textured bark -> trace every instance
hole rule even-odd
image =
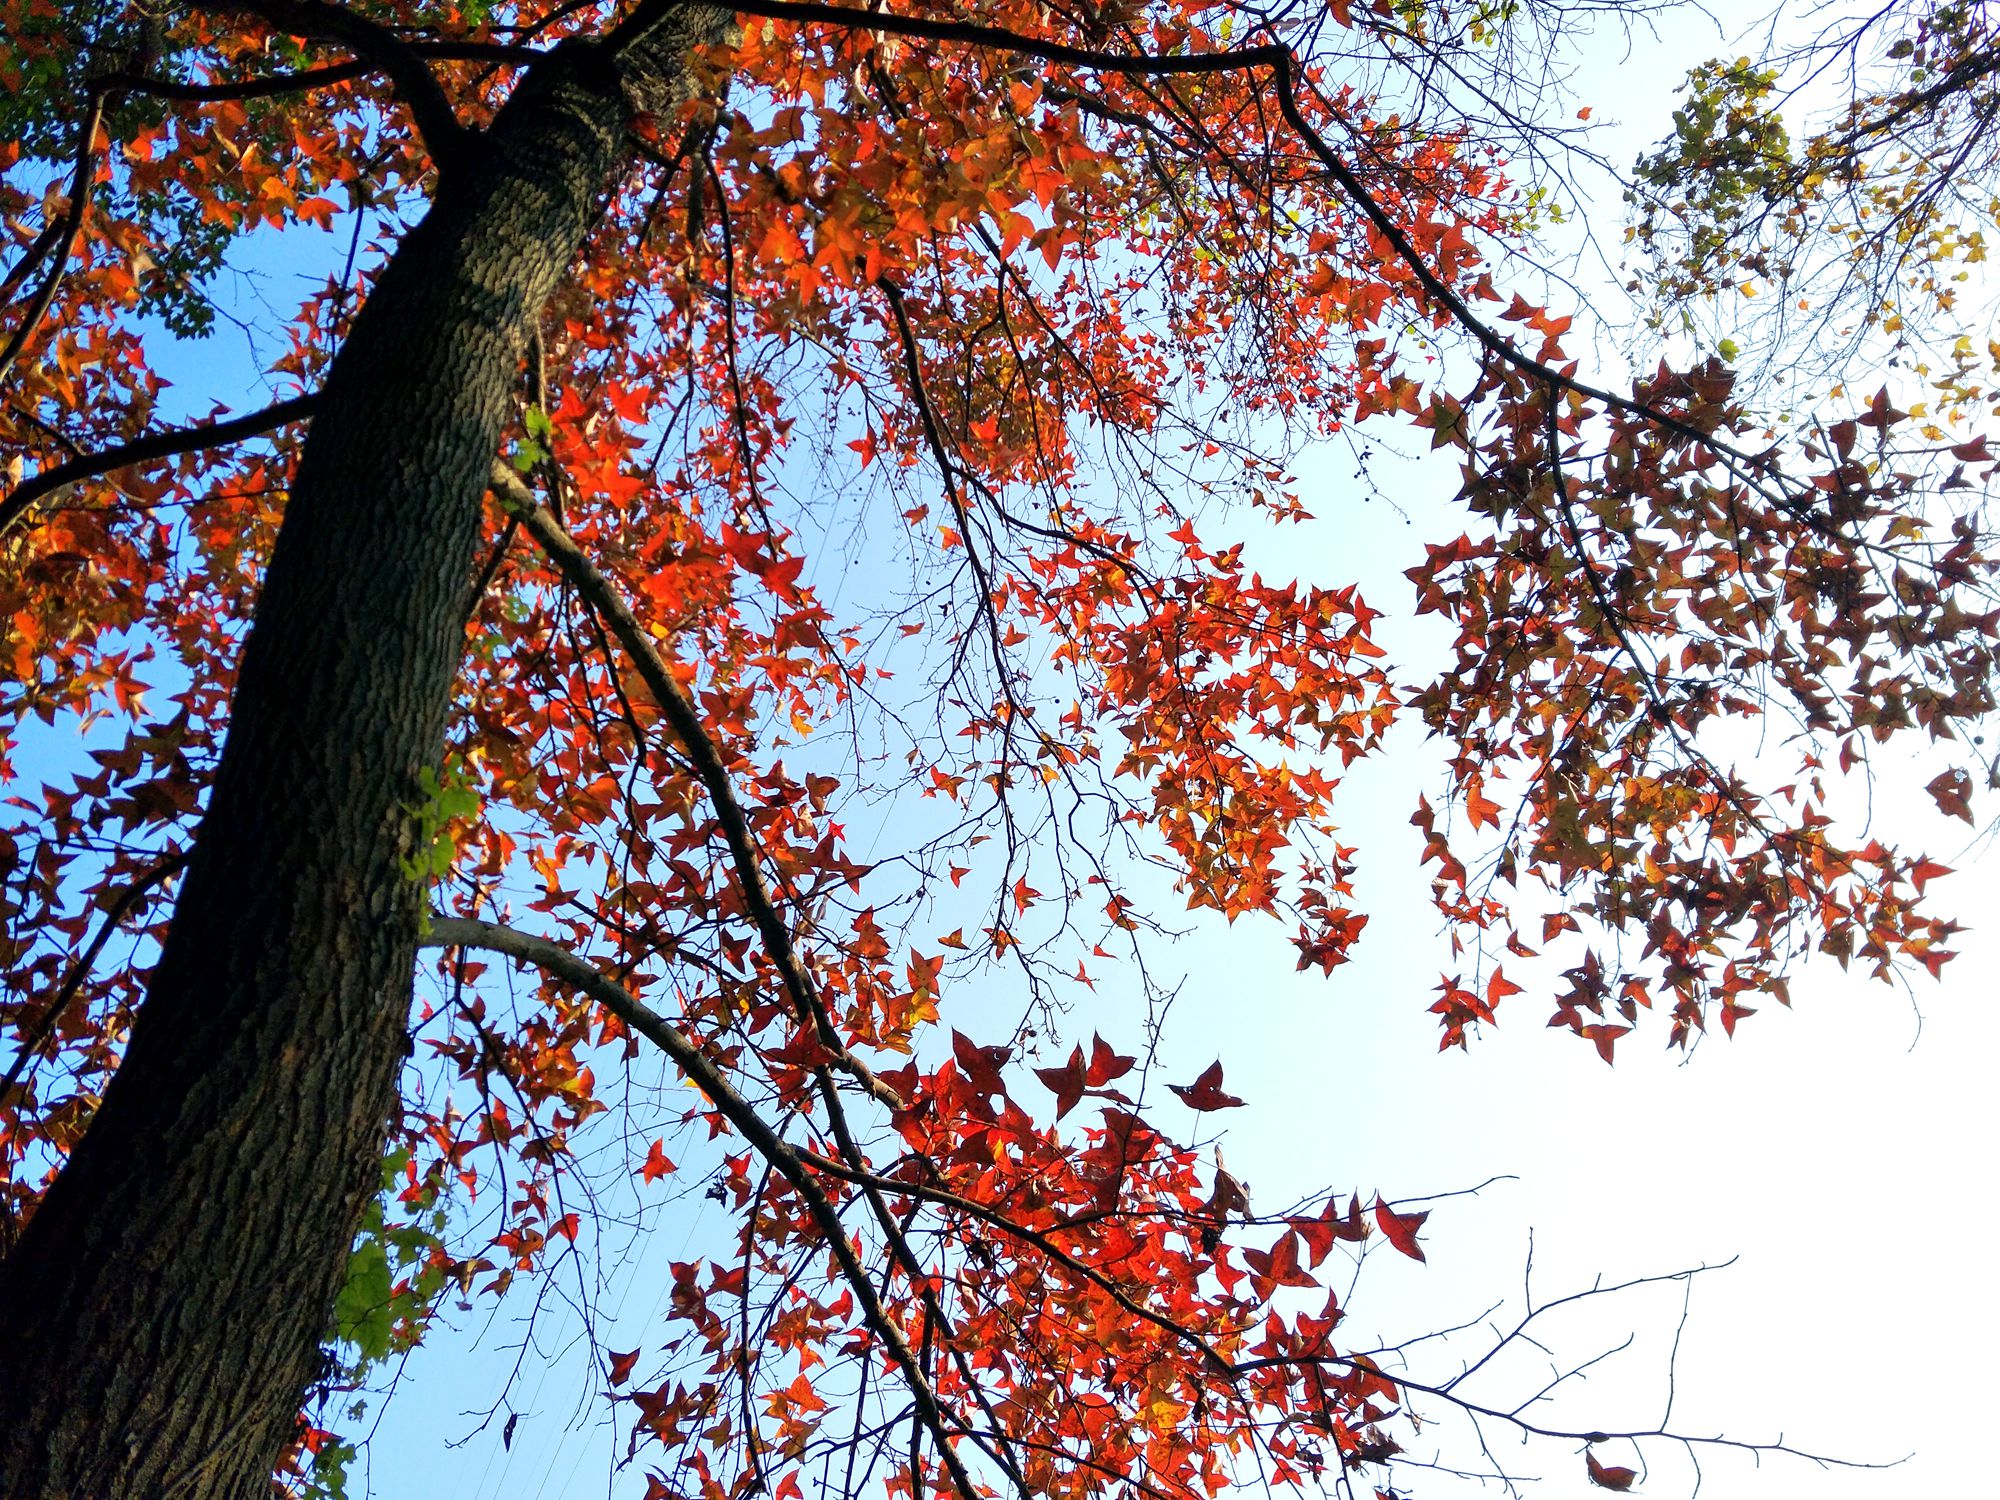
[[[686,44],[720,37],[726,16],[694,7],[674,13],[616,68],[591,48],[569,47],[531,74],[488,132],[453,164],[430,212],[399,248],[330,369],[244,653],[226,749],[149,995],[98,1116],[0,1272],[0,1497],[248,1497],[262,1493],[314,1375],[355,1225],[374,1189],[406,1040],[421,888],[403,874],[423,768],[438,765],[485,482],[534,319],[583,242],[597,198],[622,161],[630,96],[655,104],[682,91]]]

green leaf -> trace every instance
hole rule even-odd
[[[305,1490],[306,1500],[347,1500],[348,1467],[358,1455],[355,1446],[336,1441],[329,1443],[314,1456],[312,1471]]]
[[[335,1304],[335,1338],[354,1347],[362,1364],[371,1363],[388,1355],[394,1323],[392,1299],[393,1280],[383,1228],[382,1208],[377,1200],[364,1219],[360,1235],[347,1263],[346,1277]]]

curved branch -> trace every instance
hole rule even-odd
[[[307,393],[237,417],[145,435],[114,448],[81,456],[44,470],[22,481],[0,504],[0,537],[30,513],[39,502],[64,487],[135,464],[229,444],[310,417],[318,406],[318,393]]]
[[[0,355],[0,383],[4,380],[52,304],[78,240],[94,187],[96,158],[95,142],[104,114],[106,90],[94,84],[89,97],[89,106],[79,134],[67,208],[56,237],[39,236],[20,266],[8,275],[10,283],[23,279],[31,262],[53,249],[55,255],[49,271]]]
[[[419,947],[469,947],[497,952],[531,963],[582,992],[666,1052],[711,1103],[796,1190],[820,1228],[870,1327],[901,1371],[924,1424],[948,1466],[961,1500],[980,1500],[980,1491],[949,1440],[945,1413],[913,1350],[882,1304],[833,1203],[795,1149],[773,1129],[686,1034],[572,952],[551,941],[486,921],[433,916]]]
[[[157,78],[135,73],[112,74],[105,81],[121,91],[173,101],[198,103],[266,97],[332,86],[380,71],[378,65],[365,59],[294,72],[228,82],[204,84]]]
[[[507,463],[495,461],[489,483],[564,576],[598,612],[629,655],[663,711],[709,795],[729,848],[740,893],[798,1016],[829,1061],[858,1080],[873,1097],[895,1109],[904,1107],[899,1095],[846,1048],[797,951],[761,867],[756,845],[723,761],[684,686],[658,654],[649,636],[615,589]],[[945,1314],[935,1295],[922,1284],[922,1266],[888,1213],[878,1188],[864,1183],[861,1191],[885,1235],[892,1255],[917,1285],[930,1319],[945,1324]],[[862,1159],[847,1123],[838,1091],[825,1063],[811,1068],[840,1150],[856,1163]],[[945,1442],[941,1429],[932,1434],[964,1500],[973,1500],[961,1461]],[[996,1449],[973,1439],[1008,1472],[1025,1500],[1030,1492],[1004,1442]],[[960,1349],[952,1353],[977,1401],[993,1415]],[[921,1379],[921,1360],[910,1366]]]
[[[818,1046],[876,1099],[894,1109],[904,1108],[902,1099],[844,1045],[806,970],[762,870],[748,819],[734,793],[727,768],[685,687],[660,655],[623,598],[516,473],[504,463],[495,462],[489,483],[558,569],[603,618],[653,694],[710,797],[727,844],[745,904],[802,1022],[812,1027]]]
[[[1458,1379],[1440,1385],[1382,1371],[1371,1357],[1298,1353],[1243,1361],[1233,1368],[1242,1371],[1294,1366],[1318,1365],[1363,1370],[1393,1382],[1398,1388],[1440,1398],[1474,1419],[1484,1418],[1509,1424],[1521,1433],[1535,1437],[1578,1441],[1593,1444],[1620,1440],[1638,1442],[1651,1439],[1695,1447],[1726,1449],[1756,1454],[1779,1453],[1826,1467],[1866,1470],[1888,1469],[1900,1465],[1905,1459],[1869,1461],[1844,1459],[1791,1446],[1780,1439],[1770,1442],[1756,1442],[1719,1435],[1695,1436],[1658,1427],[1622,1430],[1580,1429],[1548,1426],[1528,1420],[1517,1410],[1507,1410],[1474,1401],[1452,1390]],[[1696,1273],[1688,1272],[1655,1279],[1666,1280]]]
[[[381,62],[365,57],[353,61],[293,72],[214,83],[193,83],[126,72],[108,75],[103,82],[114,89],[180,102],[200,103],[275,96],[332,86],[385,70]],[[545,50],[512,44],[472,42],[408,43],[408,50],[417,57],[447,61],[480,61],[530,68],[550,56]]]
[[[1694,1436],[1661,1426],[1612,1432],[1542,1425],[1512,1411],[1472,1400],[1456,1389],[1463,1376],[1442,1384],[1385,1373],[1368,1354],[1296,1353],[1231,1361],[1223,1359],[1199,1334],[1131,1300],[1114,1283],[1037,1233],[976,1202],[946,1191],[881,1177],[785,1142],[686,1034],[571,951],[550,940],[481,920],[433,916],[420,948],[472,948],[500,953],[530,963],[582,992],[667,1054],[711,1103],[797,1191],[820,1226],[869,1323],[907,1379],[924,1425],[944,1454],[964,1500],[975,1500],[970,1478],[944,1438],[947,1421],[914,1353],[885,1310],[839,1219],[838,1210],[812,1174],[820,1171],[859,1187],[885,1189],[966,1212],[1024,1242],[1113,1296],[1124,1310],[1191,1344],[1213,1372],[1234,1381],[1261,1370],[1319,1365],[1380,1374],[1400,1388],[1441,1399],[1469,1416],[1505,1422],[1525,1434],[1593,1443],[1651,1439],[1755,1453],[1780,1452],[1823,1465],[1862,1469],[1888,1468],[1894,1464],[1841,1459],[1791,1447],[1783,1442],[1759,1443],[1721,1436]],[[1629,1285],[1690,1278],[1705,1268],[1639,1279]],[[1610,1286],[1575,1295],[1589,1297],[1622,1289]]]
[[[734,8],[746,15],[991,48],[1083,70],[1134,77],[1161,77],[1270,69],[1280,114],[1323,169],[1394,251],[1429,300],[1495,358],[1537,382],[1555,386],[1657,426],[1724,457],[1740,477],[1769,477],[1769,462],[1734,445],[1709,430],[1641,400],[1593,384],[1530,355],[1479,316],[1426,259],[1410,236],[1306,117],[1298,99],[1299,60],[1288,46],[1275,42],[1211,52],[1164,56],[1100,51],[975,23],[896,15],[807,0],[743,0]],[[1790,515],[1826,535],[1834,530],[1794,497],[1764,493]],[[656,0],[635,11],[627,26],[672,0]]]
[[[52,216],[24,250],[20,258],[0,279],[0,306],[4,306],[21,283],[39,267],[63,232],[65,218]]]
[[[458,118],[445,90],[425,64],[422,53],[389,28],[329,0],[212,0],[201,7],[212,11],[251,15],[282,34],[337,42],[388,75],[398,99],[408,108],[421,138],[441,167],[448,165],[473,133]]]
[[[19,1051],[0,1081],[0,1104],[7,1101],[30,1061],[54,1031],[102,951],[121,924],[146,894],[185,866],[186,854],[174,854],[151,868],[125,887],[106,909],[105,919],[91,941],[72,963],[59,988],[22,1041]]]
[[[1161,56],[1139,53],[1111,53],[1040,38],[981,23],[899,15],[807,0],[732,0],[732,8],[739,14],[804,23],[821,23],[921,39],[1001,48],[1045,61],[1092,70],[1151,76],[1221,73],[1274,64],[1291,54],[1283,44],[1271,43],[1214,52]],[[636,33],[680,0],[649,0],[606,38],[606,45],[615,48],[628,27]]]
[[[1028,1246],[1109,1296],[1121,1309],[1168,1335],[1189,1345],[1213,1372],[1233,1378],[1239,1368],[1220,1354],[1203,1334],[1151,1309],[1136,1300],[1114,1280],[1055,1243],[1047,1233],[1033,1229],[982,1203],[946,1189],[880,1176],[818,1153],[800,1150],[800,1158],[812,1167],[857,1186],[868,1187],[955,1209]]]
[[[1973,52],[1964,57],[1932,85],[1908,92],[1889,102],[1882,115],[1863,117],[1839,136],[1826,142],[1828,149],[1836,152],[1849,150],[1868,137],[1885,135],[1906,119],[1964,90],[2000,70],[2000,50]]]

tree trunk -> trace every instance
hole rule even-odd
[[[583,242],[599,196],[621,164],[632,89],[652,103],[684,93],[686,45],[720,38],[727,17],[692,7],[674,14],[617,67],[593,48],[568,46],[532,72],[494,123],[448,170],[431,210],[397,250],[330,369],[244,651],[225,751],[158,966],[124,1060],[91,1127],[0,1270],[0,1494],[5,1500],[260,1496],[314,1375],[358,1217],[379,1182],[381,1152],[404,1058],[422,887],[404,873],[422,770],[438,766],[485,484],[534,320]]]

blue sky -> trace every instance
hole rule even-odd
[[[1713,1500],[1871,1500],[1988,1490],[1984,1436],[1995,1391],[1988,1351],[2000,1342],[2000,1298],[1989,1275],[1997,1106],[1985,1079],[2000,1051],[1994,940],[1975,931],[1940,985],[1881,986],[1817,964],[1794,987],[1794,1013],[1767,1013],[1683,1058],[1628,1044],[1611,1070],[1577,1040],[1545,1030],[1534,991],[1507,1002],[1500,1025],[1465,1054],[1438,1054],[1428,992],[1449,964],[1433,925],[1409,814],[1432,760],[1408,725],[1394,753],[1357,767],[1345,787],[1345,831],[1363,851],[1361,899],[1373,918],[1356,961],[1327,978],[1296,974],[1284,932],[1273,924],[1204,922],[1154,959],[1186,974],[1163,1049],[1162,1077],[1189,1078],[1217,1057],[1252,1108],[1198,1120],[1161,1110],[1169,1128],[1219,1127],[1230,1167],[1266,1206],[1330,1186],[1404,1199],[1502,1182],[1431,1206],[1427,1265],[1371,1256],[1353,1304],[1357,1328],[1393,1341],[1475,1317],[1494,1303],[1517,1317],[1532,1234],[1534,1291],[1545,1298],[1605,1282],[1735,1261],[1696,1282],[1676,1365],[1676,1425],[1870,1460],[1917,1456],[1889,1472],[1816,1469],[1789,1459],[1704,1458],[1702,1492]],[[521,1416],[511,1449],[475,1422],[516,1362],[514,1310],[490,1320],[484,1306],[413,1359],[369,1454],[367,1477],[379,1496],[542,1496],[642,1492],[636,1470],[612,1477],[623,1443],[581,1375],[589,1353],[559,1316],[546,1320],[510,1400]],[[1304,464],[1305,495],[1323,519],[1267,547],[1273,563],[1317,584],[1360,578],[1372,603],[1398,614],[1410,598],[1400,574],[1427,541],[1453,535],[1447,473],[1383,456],[1376,474],[1400,504],[1352,505],[1348,455],[1331,449]],[[1644,1289],[1551,1326],[1551,1349],[1570,1364],[1633,1334],[1632,1349],[1597,1368],[1551,1415],[1606,1427],[1657,1420],[1682,1302],[1672,1287]],[[623,1349],[654,1336],[669,1260],[685,1259],[724,1228],[697,1190],[658,1210],[657,1231],[599,1269],[605,1345]],[[1991,862],[1890,773],[1878,789],[1872,817],[1962,871],[1937,887],[1945,904],[1975,924],[2000,894]],[[1594,61],[1614,69],[1631,151],[1662,131],[1668,86],[1717,40],[1692,30]],[[171,361],[183,411],[257,398],[253,364],[228,329]],[[1560,1445],[1520,1457],[1540,1496],[1590,1495],[1580,1456]],[[1409,1374],[1447,1379],[1481,1343],[1480,1331],[1411,1351]],[[282,278],[318,276],[326,238],[314,237],[306,265],[292,251],[266,270],[276,306],[291,305]],[[1685,1495],[1694,1477],[1684,1458],[1659,1448],[1642,1493]],[[1010,1003],[981,989],[952,996],[945,1019],[975,1032],[981,1006]],[[1393,651],[1418,657],[1432,638],[1420,624],[1383,623]],[[1531,1389],[1533,1370],[1497,1368],[1494,1391]],[[1136,1026],[1111,1000],[1076,1023]],[[1465,1435],[1440,1422],[1439,1446],[1463,1456]],[[1440,1475],[1422,1494],[1476,1493]]]

